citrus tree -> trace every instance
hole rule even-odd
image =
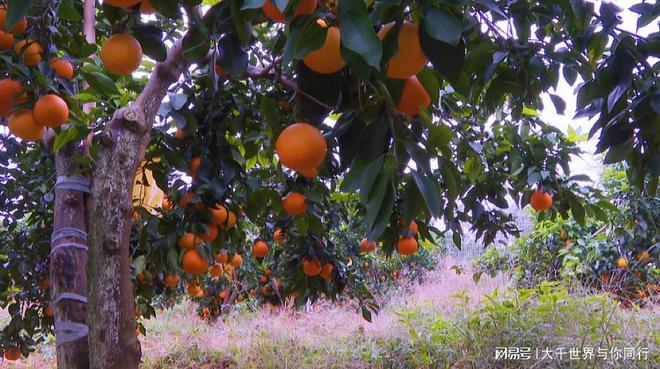
[[[449,230],[458,247],[465,224],[487,245],[500,233],[518,233],[507,206],[530,204],[544,218],[570,214],[579,222],[599,211],[597,203],[583,201],[591,193],[569,169],[570,155],[580,153],[573,142],[538,117],[546,93],[561,114],[566,104],[556,89],[561,78],[576,86],[578,114],[596,118],[590,135],[599,135],[598,152],[607,152],[606,162],[628,161],[630,183],[646,195],[656,196],[659,166],[657,66],[650,65],[658,54],[658,34],[644,37],[619,29],[618,6],[605,2],[598,9],[584,1],[400,0],[104,0],[7,0],[0,12],[0,113],[4,118],[1,138],[2,302],[12,316],[0,339],[8,360],[29,354],[47,334],[55,332],[59,368],[137,368],[141,357],[136,315],[152,315],[155,302],[173,299],[185,289],[204,305],[202,316],[251,292],[257,282],[263,294],[294,295],[299,303],[322,296],[333,298],[345,291],[360,299],[364,316],[372,312],[366,280],[356,268],[358,254],[376,251],[396,258],[414,254],[420,246]],[[658,6],[642,3],[633,6],[640,27],[655,21]]]

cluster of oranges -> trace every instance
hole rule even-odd
[[[406,21],[401,28],[398,39],[399,52],[389,60],[387,74],[388,78],[404,80],[403,90],[395,108],[401,113],[411,117],[417,115],[423,109],[428,107],[431,102],[430,96],[415,76],[422,71],[428,62],[428,58],[422,49],[419,37],[419,30],[417,25]],[[325,20],[319,19],[316,23],[321,27],[327,29],[326,36],[323,44],[320,48],[313,51],[303,58],[303,63],[312,71],[322,74],[332,74],[338,72],[345,67],[346,63],[341,54],[341,29],[336,26],[329,26]],[[285,17],[272,0],[266,0],[262,9],[267,16],[272,20],[279,23],[285,23]],[[302,0],[293,12],[293,17],[312,14],[317,8],[317,0]],[[379,39],[384,40],[389,31],[395,26],[393,22],[382,27],[378,35]],[[336,15],[337,10],[335,1],[324,1],[321,3]]]
[[[418,225],[414,219],[407,228],[403,227],[403,221],[399,222],[399,225],[402,226],[402,234],[396,244],[396,250],[400,255],[407,256],[415,254],[419,247],[416,237],[418,233]],[[359,247],[361,253],[367,253],[374,252],[377,247],[377,242],[371,242],[366,238],[360,242]]]
[[[23,82],[9,78],[0,80],[0,117],[9,117],[8,124],[9,131],[15,136],[25,141],[39,141],[43,136],[47,127],[58,128],[69,120],[69,109],[65,100],[56,94],[47,94],[38,98],[32,109],[14,109],[28,101],[28,95],[25,91]],[[13,49],[25,66],[34,68],[43,58],[43,48],[38,42],[30,39],[23,39],[17,42],[14,37],[19,37],[28,29],[28,22],[26,18],[21,19],[11,30],[7,30],[7,9],[3,6],[0,10],[0,50],[8,50]],[[71,79],[75,76],[73,66],[66,60],[54,58],[48,63],[54,71],[56,76],[66,79]]]

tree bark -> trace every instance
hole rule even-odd
[[[87,225],[85,214],[85,193],[79,190],[60,188],[55,188],[55,209],[50,261],[51,303],[54,316],[57,347],[57,363],[59,369],[89,369],[89,356],[86,330],[87,307],[84,299],[87,294],[87,279],[86,270],[88,255],[84,247],[87,243],[86,235]],[[65,145],[55,156],[56,172],[58,177],[71,175],[81,168],[71,160],[76,156],[84,156],[85,150],[81,143]]]
[[[93,170],[89,214],[89,229],[90,259],[88,267],[89,284],[88,289],[89,306],[88,321],[90,326],[89,339],[91,369],[130,369],[138,367],[141,357],[140,343],[136,336],[136,323],[134,313],[134,297],[130,271],[129,246],[133,209],[131,196],[135,173],[144,156],[146,147],[150,140],[150,132],[158,109],[170,85],[176,82],[189,65],[183,55],[181,43],[177,42],[170,50],[166,60],[156,65],[143,91],[135,101],[127,107],[118,110],[101,135],[99,152]]]

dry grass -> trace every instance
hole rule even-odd
[[[248,369],[303,368],[408,368],[405,358],[395,356],[407,354],[403,347],[410,347],[410,336],[396,312],[415,310],[430,316],[441,316],[447,319],[462,317],[465,307],[459,308],[455,295],[465,292],[470,299],[468,309],[476,306],[486,294],[509,287],[509,277],[501,275],[491,279],[484,275],[476,285],[470,273],[458,274],[450,268],[453,262],[445,259],[438,270],[428,274],[421,284],[403,286],[391,294],[379,314],[375,315],[372,323],[366,322],[353,306],[339,306],[322,303],[305,310],[260,308],[255,311],[238,309],[228,315],[225,320],[209,324],[202,323],[195,315],[194,305],[182,304],[146,322],[147,336],[141,338],[145,369],[213,369],[236,368]],[[54,355],[52,345],[46,345],[35,355],[16,364],[0,363],[0,368],[53,368]],[[626,312],[632,320],[646,322],[657,320],[658,310]],[[656,329],[656,325],[649,324],[634,329]]]

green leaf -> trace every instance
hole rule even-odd
[[[150,0],[150,2],[157,12],[166,17],[174,19],[181,19],[182,17],[179,4],[177,0]]]
[[[210,42],[209,38],[202,33],[197,27],[191,28],[183,39],[182,45],[183,47],[183,52],[186,58],[195,61],[202,61],[208,55],[210,46]],[[223,57],[223,61],[229,58]]]
[[[350,170],[345,176],[341,185],[341,190],[344,192],[353,192],[359,190],[368,192],[375,181],[378,173],[379,173],[383,165],[384,157],[380,156],[373,160],[365,160],[355,163]]]
[[[9,0],[7,6],[7,15],[5,27],[3,31],[7,32],[17,25],[18,22],[25,17],[33,2],[32,0]]]
[[[78,128],[75,126],[71,126],[71,127],[59,133],[55,139],[53,146],[53,151],[56,152],[68,143],[74,141],[78,136]]]
[[[167,56],[167,51],[166,47],[162,41],[162,35],[163,33],[161,29],[152,25],[137,25],[134,34],[139,42],[145,54],[155,60],[160,62],[165,60]]]
[[[382,234],[386,228],[388,223],[389,223],[394,205],[395,196],[394,185],[390,182],[387,186],[385,195],[381,203],[381,207],[379,212],[373,225],[370,230],[368,235],[368,239],[373,240],[378,239]]]
[[[391,172],[383,168],[378,175],[368,195],[367,200],[364,204],[366,208],[366,214],[364,218],[364,222],[367,229],[371,230],[374,225],[379,214],[387,191],[387,187],[391,185],[390,178],[391,180]]]
[[[429,177],[418,171],[413,171],[412,173],[416,184],[423,197],[429,211],[434,217],[440,218],[442,213],[442,196],[437,182],[433,178]]]
[[[420,200],[424,201],[423,200],[414,181],[410,180],[404,185],[403,196],[404,224],[409,224],[415,217],[418,212]]]
[[[68,20],[75,22],[79,22],[83,20],[82,16],[74,6],[68,1],[61,1],[58,11],[58,18]]]
[[[238,39],[234,36],[229,34],[218,41],[218,45],[224,54],[220,64],[224,71],[230,75],[235,76],[239,76],[244,74],[247,68],[248,60],[248,55]]]
[[[463,29],[463,24],[457,17],[443,8],[430,7],[427,11],[424,18],[424,25],[429,35],[437,40],[442,41],[454,46],[458,45],[460,40]]]
[[[275,126],[280,122],[280,116],[278,107],[276,102],[272,99],[266,96],[262,96],[261,99],[260,110],[263,116],[269,124]]]
[[[250,9],[257,9],[263,7],[265,0],[246,0],[241,8],[241,10]]]
[[[345,0],[339,0],[338,6],[341,29],[341,40],[344,47],[360,55],[368,65],[378,70],[380,69],[380,63],[383,53],[383,48],[380,40],[377,35],[369,18],[367,8],[364,1]]]
[[[114,81],[111,78],[104,74],[99,72],[92,72],[82,71],[83,76],[91,88],[101,93],[110,95],[113,94],[118,94],[120,93],[116,86]]]
[[[291,26],[291,32],[284,48],[287,58],[300,60],[307,56],[311,52],[316,50],[322,47],[325,41],[327,34],[327,28],[323,28],[315,22],[304,22],[300,21]]]
[[[559,96],[554,94],[550,94],[550,97],[552,102],[555,107],[557,114],[564,114],[566,108],[566,104],[563,99]]]

